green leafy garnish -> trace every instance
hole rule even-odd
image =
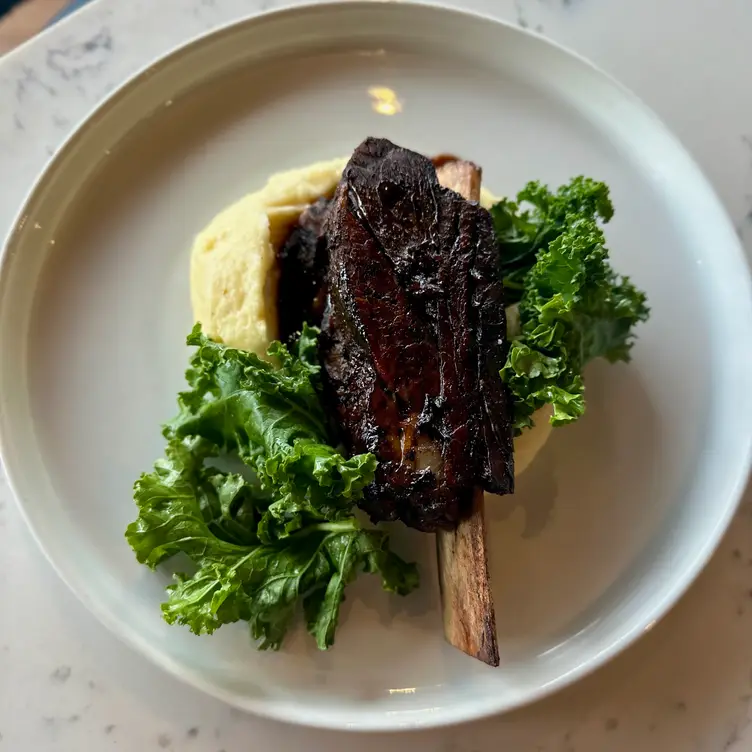
[[[553,193],[538,183],[530,183],[518,196],[516,202],[502,201],[491,210],[501,250],[501,270],[509,302],[519,304],[519,330],[512,340],[507,360],[501,374],[514,399],[514,426],[517,433],[533,425],[532,413],[549,403],[553,408],[551,423],[557,427],[577,420],[585,411],[583,368],[593,359],[603,357],[612,362],[629,360],[636,324],[649,318],[646,297],[627,278],[618,276],[610,266],[604,234],[597,220],[607,221],[614,215],[607,185],[579,176]],[[532,208],[521,209],[521,204],[530,204]]]
[[[332,645],[345,588],[361,572],[380,574],[384,589],[403,595],[418,587],[417,569],[390,551],[387,533],[361,526],[353,511],[374,474],[377,460],[370,453],[346,458],[330,444],[328,423],[320,402],[316,331],[306,326],[292,353],[277,341],[268,349],[276,364],[207,339],[196,326],[187,342],[197,347],[186,375],[190,388],[179,396],[180,413],[163,431],[167,441],[166,456],[134,484],[139,515],[125,533],[139,561],[153,568],[177,554],[185,554],[195,567],[195,573],[178,575],[161,610],[167,622],[184,624],[197,634],[211,633],[223,624],[246,620],[261,649],[278,649],[301,604],[307,627],[321,650]],[[230,457],[242,460],[240,474],[217,468]]]
[[[545,186],[537,182],[530,182],[519,192],[515,201],[503,199],[490,209],[501,253],[501,270],[508,304],[518,303],[524,294],[526,276],[537,260],[538,254],[549,247],[551,242],[563,233],[569,216],[599,218],[607,222],[613,217],[613,206],[610,200],[608,187],[603,183],[584,177],[577,177],[553,193]]]

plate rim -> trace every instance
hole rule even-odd
[[[744,456],[735,469],[734,491],[727,499],[725,513],[707,537],[693,564],[677,577],[670,594],[644,618],[644,623],[623,634],[606,649],[592,655],[568,672],[526,694],[521,700],[513,703],[487,703],[473,710],[466,707],[460,712],[444,707],[440,717],[435,714],[419,720],[398,721],[384,713],[353,724],[341,710],[337,721],[331,711],[305,711],[293,716],[286,707],[271,706],[267,699],[248,699],[241,704],[233,694],[204,679],[199,672],[188,669],[165,654],[151,648],[147,641],[98,606],[52,557],[26,509],[17,481],[23,470],[8,465],[12,430],[0,401],[0,464],[4,467],[10,493],[36,544],[59,577],[92,615],[122,642],[177,679],[236,708],[273,720],[314,728],[367,732],[399,731],[453,726],[512,711],[537,702],[599,669],[634,643],[667,614],[695,581],[717,549],[741,503],[752,468],[752,427],[747,432]],[[747,289],[752,291],[749,260],[715,188],[684,144],[654,111],[628,87],[580,53],[533,30],[521,28],[511,22],[485,13],[446,4],[443,0],[347,0],[305,0],[297,5],[248,13],[210,30],[196,34],[152,59],[129,76],[79,120],[40,172],[20,204],[0,247],[0,305],[4,297],[15,242],[29,208],[66,156],[85,136],[98,117],[137,87],[156,70],[172,62],[193,48],[267,19],[311,12],[326,15],[346,7],[354,10],[377,7],[384,12],[418,12],[446,14],[503,27],[509,32],[533,38],[584,66],[608,84],[653,123],[654,128],[672,145],[676,155],[695,171],[698,187],[702,188],[709,206],[713,203],[719,217],[731,232],[726,254],[733,254],[743,269]],[[746,322],[748,333],[752,333],[751,319]]]

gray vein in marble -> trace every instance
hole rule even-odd
[[[545,30],[542,23],[533,24],[530,19],[526,8],[524,4],[525,0],[514,0],[515,19],[518,26],[523,29],[532,29],[539,34],[543,34]]]
[[[66,129],[70,128],[71,124],[69,119],[65,117],[53,112],[52,116],[52,120],[53,124],[56,128],[62,129]]]
[[[15,92],[17,103],[22,104],[34,88],[38,87],[47,94],[51,96],[57,96],[58,93],[56,88],[48,84],[42,80],[34,69],[25,65],[21,65],[21,76],[16,79],[16,88]]]
[[[172,742],[171,738],[169,735],[162,733],[157,738],[157,743],[160,748],[165,749],[171,746]]]
[[[752,695],[748,694],[742,694],[739,698],[739,703],[741,710],[741,714],[732,724],[722,748],[724,751],[733,749],[741,742],[745,739],[745,733],[752,725],[752,717],[750,717],[750,700],[752,700]],[[752,687],[752,670],[750,673],[750,687]]]
[[[56,728],[61,725],[73,725],[77,724],[81,721],[84,714],[91,709],[92,705],[91,702],[82,708],[79,712],[69,714],[66,716],[58,716],[48,715],[42,716],[42,722],[45,727],[50,728]]]
[[[71,676],[72,670],[70,666],[64,665],[55,669],[50,676],[50,678],[54,683],[59,684],[63,684],[67,682]]]
[[[732,729],[724,743],[723,749],[724,751],[729,750],[741,739],[740,731],[740,727],[736,724]]]
[[[105,27],[91,37],[81,42],[58,48],[52,48],[47,51],[46,58],[46,66],[67,81],[78,78],[88,72],[100,72],[105,66],[109,55],[113,49],[113,38],[109,29]]]
[[[106,735],[111,735],[116,728],[116,724],[109,724],[105,727],[104,731]]]

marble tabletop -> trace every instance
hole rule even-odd
[[[356,736],[289,727],[243,715],[177,682],[119,643],[89,615],[56,576],[28,534],[0,475],[0,752],[78,752],[82,750],[221,752],[248,750],[332,750],[439,752],[739,752],[752,749],[752,498],[750,493],[717,554],[686,598],[640,642],[602,670],[560,694],[520,712],[459,728],[392,736]],[[452,0],[456,4],[495,15],[545,34],[590,58],[638,92],[674,129],[711,179],[752,254],[752,104],[748,79],[752,64],[752,2],[740,0]],[[4,233],[30,185],[47,159],[84,114],[136,69],[191,36],[249,13],[282,4],[282,0],[98,0],[0,61],[0,234]]]

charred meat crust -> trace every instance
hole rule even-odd
[[[513,462],[509,399],[498,374],[506,354],[503,290],[496,271],[496,247],[489,213],[439,184],[431,160],[381,139],[368,139],[355,150],[329,209],[325,230],[329,259],[326,280],[329,295],[322,325],[321,351],[327,395],[337,415],[345,444],[353,451],[371,451],[380,459],[375,482],[368,488],[363,506],[374,520],[400,520],[423,531],[451,528],[470,511],[474,485],[499,494],[513,491]]]
[[[277,298],[279,337],[284,342],[301,330],[303,323],[320,326],[326,302],[326,275],[328,263],[328,253],[324,228],[330,202],[328,198],[321,198],[302,213],[285,242],[276,253],[279,277]]]

